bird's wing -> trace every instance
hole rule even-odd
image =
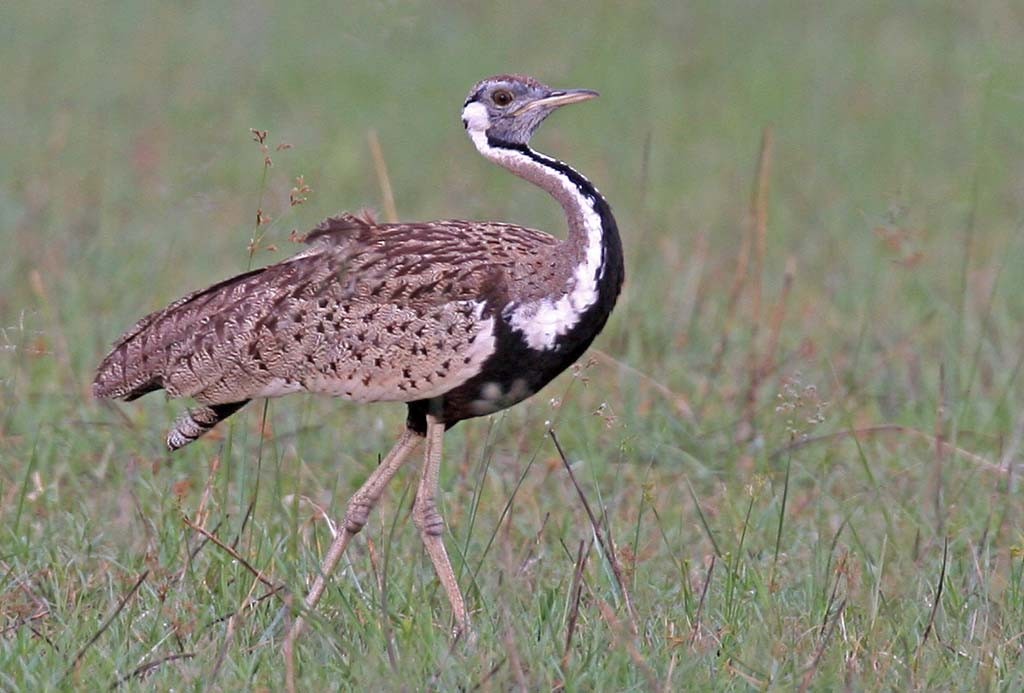
[[[101,365],[94,384],[96,396],[132,398],[163,386],[173,396],[190,396],[209,404],[308,390],[364,401],[385,400],[411,401],[436,396],[469,379],[494,349],[494,321],[504,302],[508,276],[521,271],[508,247],[555,242],[547,235],[518,227],[460,222],[376,226],[346,214],[327,220],[307,237],[310,248],[282,262],[238,276],[189,295],[138,322],[117,344]]]

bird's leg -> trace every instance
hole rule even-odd
[[[398,441],[377,468],[349,500],[343,526],[335,538],[323,560],[320,571],[304,601],[304,612],[312,611],[320,599],[326,587],[327,581],[346,550],[352,538],[362,530],[368,520],[368,516],[379,500],[385,488],[410,454],[419,444],[423,437],[410,429],[406,429]],[[305,624],[304,614],[300,613],[296,616],[285,642],[286,651],[290,651],[296,639],[301,633]]]
[[[423,470],[413,508],[413,519],[440,581],[446,592],[451,605],[455,622],[454,637],[469,633],[469,622],[464,600],[442,539],[444,528],[444,522],[436,506],[436,498],[445,424],[428,414]]]

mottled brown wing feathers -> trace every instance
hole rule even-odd
[[[116,350],[148,327],[155,321],[170,312],[184,305],[213,297],[224,288],[237,284],[241,281],[264,272],[266,268],[259,268],[225,280],[200,290],[187,294],[163,309],[149,314],[141,319],[112,345],[112,350]]]
[[[139,321],[114,347],[101,364],[92,389],[96,397],[131,398],[164,387],[173,396],[191,396],[208,405],[304,390],[325,392],[359,400],[397,399],[408,401],[459,385],[486,354],[490,314],[518,288],[528,292],[543,284],[546,266],[542,251],[553,249],[556,240],[538,231],[508,225],[455,221],[374,226],[370,220],[346,214],[326,219],[304,239],[312,247],[283,262],[243,274],[187,296]]]
[[[98,398],[123,398],[130,401],[144,394],[164,387],[162,380],[163,353],[165,344],[179,337],[181,332],[188,327],[188,321],[181,319],[187,313],[198,314],[215,298],[219,305],[232,288],[263,273],[264,267],[223,281],[207,288],[190,293],[163,309],[149,314],[142,318],[113,344],[111,352],[105,357],[99,366],[92,387],[93,395]]]

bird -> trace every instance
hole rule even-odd
[[[130,401],[161,388],[172,398],[189,397],[199,405],[185,410],[165,438],[171,452],[191,443],[252,400],[308,391],[360,402],[400,401],[408,406],[405,425],[393,447],[349,501],[342,524],[290,628],[286,644],[294,644],[352,538],[360,532],[391,479],[421,444],[425,451],[411,516],[451,606],[454,638],[471,631],[470,617],[442,539],[445,525],[436,504],[444,432],[462,420],[492,414],[528,398],[579,359],[606,324],[624,282],[624,254],[616,220],[607,201],[587,178],[564,162],[532,149],[529,141],[542,122],[557,109],[599,96],[590,89],[554,89],[526,75],[503,73],[474,84],[462,107],[462,124],[479,154],[549,194],[563,209],[568,229],[564,238],[507,222],[453,220],[380,224],[367,217],[345,213],[327,218],[304,237],[307,247],[288,259],[235,276],[190,294],[142,318],[117,341],[99,366],[91,389],[94,397]]]

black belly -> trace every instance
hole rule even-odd
[[[422,400],[409,403],[408,427],[425,434],[427,413],[438,416],[449,428],[462,420],[490,414],[513,405],[539,391],[555,377],[573,364],[583,354],[606,323],[610,310],[601,310],[600,303],[584,313],[575,327],[558,339],[552,349],[538,350],[529,347],[521,333],[513,329],[498,315],[496,322],[496,350],[483,364],[479,373],[458,387],[433,400]]]

